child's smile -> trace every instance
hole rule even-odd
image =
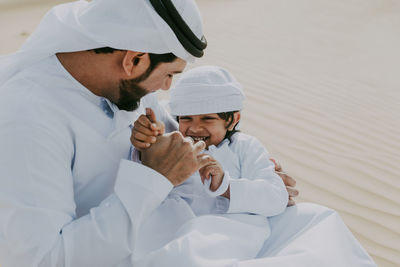
[[[188,136],[190,137],[196,142],[200,141],[204,141],[204,142],[210,137],[208,136],[195,136],[191,135],[193,136]]]
[[[219,117],[215,112],[211,114],[193,115],[183,116],[179,116],[179,131],[186,137],[190,137],[196,142],[201,140],[205,142],[207,148],[211,145],[218,145],[224,138],[226,134],[227,130],[227,122]]]

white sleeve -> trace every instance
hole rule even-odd
[[[267,216],[273,216],[282,213],[286,208],[288,201],[288,193],[282,179],[274,172],[274,165],[269,159],[269,154],[260,142],[255,138],[246,135],[246,142],[238,142],[237,152],[240,154],[241,176],[239,179],[230,179],[230,197],[228,213],[236,213],[247,212]]]
[[[172,184],[160,174],[144,166],[125,160],[121,161],[116,180],[114,192],[98,206],[91,209],[90,213],[77,219],[75,211],[76,206],[74,198],[73,180],[71,165],[73,140],[67,128],[56,120],[50,122],[55,126],[47,127],[47,119],[30,123],[30,119],[8,118],[13,114],[0,114],[0,262],[2,267],[55,266],[101,266],[110,267],[120,262],[134,251],[136,231],[145,218],[163,201],[172,188]]]

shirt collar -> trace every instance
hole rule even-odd
[[[112,119],[113,118],[115,113],[115,109],[113,108],[114,104],[112,104],[109,100],[105,98],[101,98],[100,103],[101,104],[99,104],[104,113],[110,118]]]

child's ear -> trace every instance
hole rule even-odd
[[[122,60],[122,67],[125,74],[130,78],[134,78],[141,75],[142,74],[147,70],[150,65],[150,61],[148,53],[137,52],[133,51],[127,50]]]
[[[239,121],[241,116],[240,111],[236,111],[238,112],[234,112],[233,117],[233,121],[229,127],[228,128],[229,131],[232,131],[236,125]]]

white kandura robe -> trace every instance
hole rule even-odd
[[[23,70],[0,88],[0,263],[2,267],[37,266],[43,261],[43,266],[113,266],[125,259],[129,259],[133,250],[138,227],[146,216],[163,201],[172,188],[172,184],[160,174],[146,167],[127,160],[130,150],[130,124],[135,121],[141,109],[136,112],[116,111],[112,120],[100,107],[101,98],[93,94],[76,81],[62,66],[55,55],[41,62]]]
[[[132,253],[136,253],[138,229],[148,217],[166,199],[173,186],[161,175],[146,167],[126,160],[130,151],[129,126],[143,109],[133,113],[115,110],[114,119],[109,118],[101,108],[101,99],[83,87],[66,72],[56,58],[52,56],[21,71],[0,88],[0,263],[2,267],[52,266],[131,266]],[[283,214],[270,218],[271,235],[257,256],[263,258],[238,261],[224,256],[217,248],[222,244],[222,253],[228,248],[230,239],[237,242],[243,240],[243,251],[238,257],[246,256],[246,247],[252,245],[257,236],[248,238],[246,229],[230,237],[231,230],[242,229],[247,225],[232,224],[225,232],[222,225],[226,225],[226,218],[215,216],[202,216],[183,225],[177,233],[176,238],[152,253],[151,261],[143,261],[135,266],[347,266],[376,266],[345,226],[336,212],[323,207],[310,204],[300,204],[286,210]],[[205,227],[209,222],[217,225],[221,232]],[[149,95],[143,102],[154,101],[154,96]],[[200,251],[205,253],[196,255],[191,253]],[[161,116],[160,110],[155,111]]]

